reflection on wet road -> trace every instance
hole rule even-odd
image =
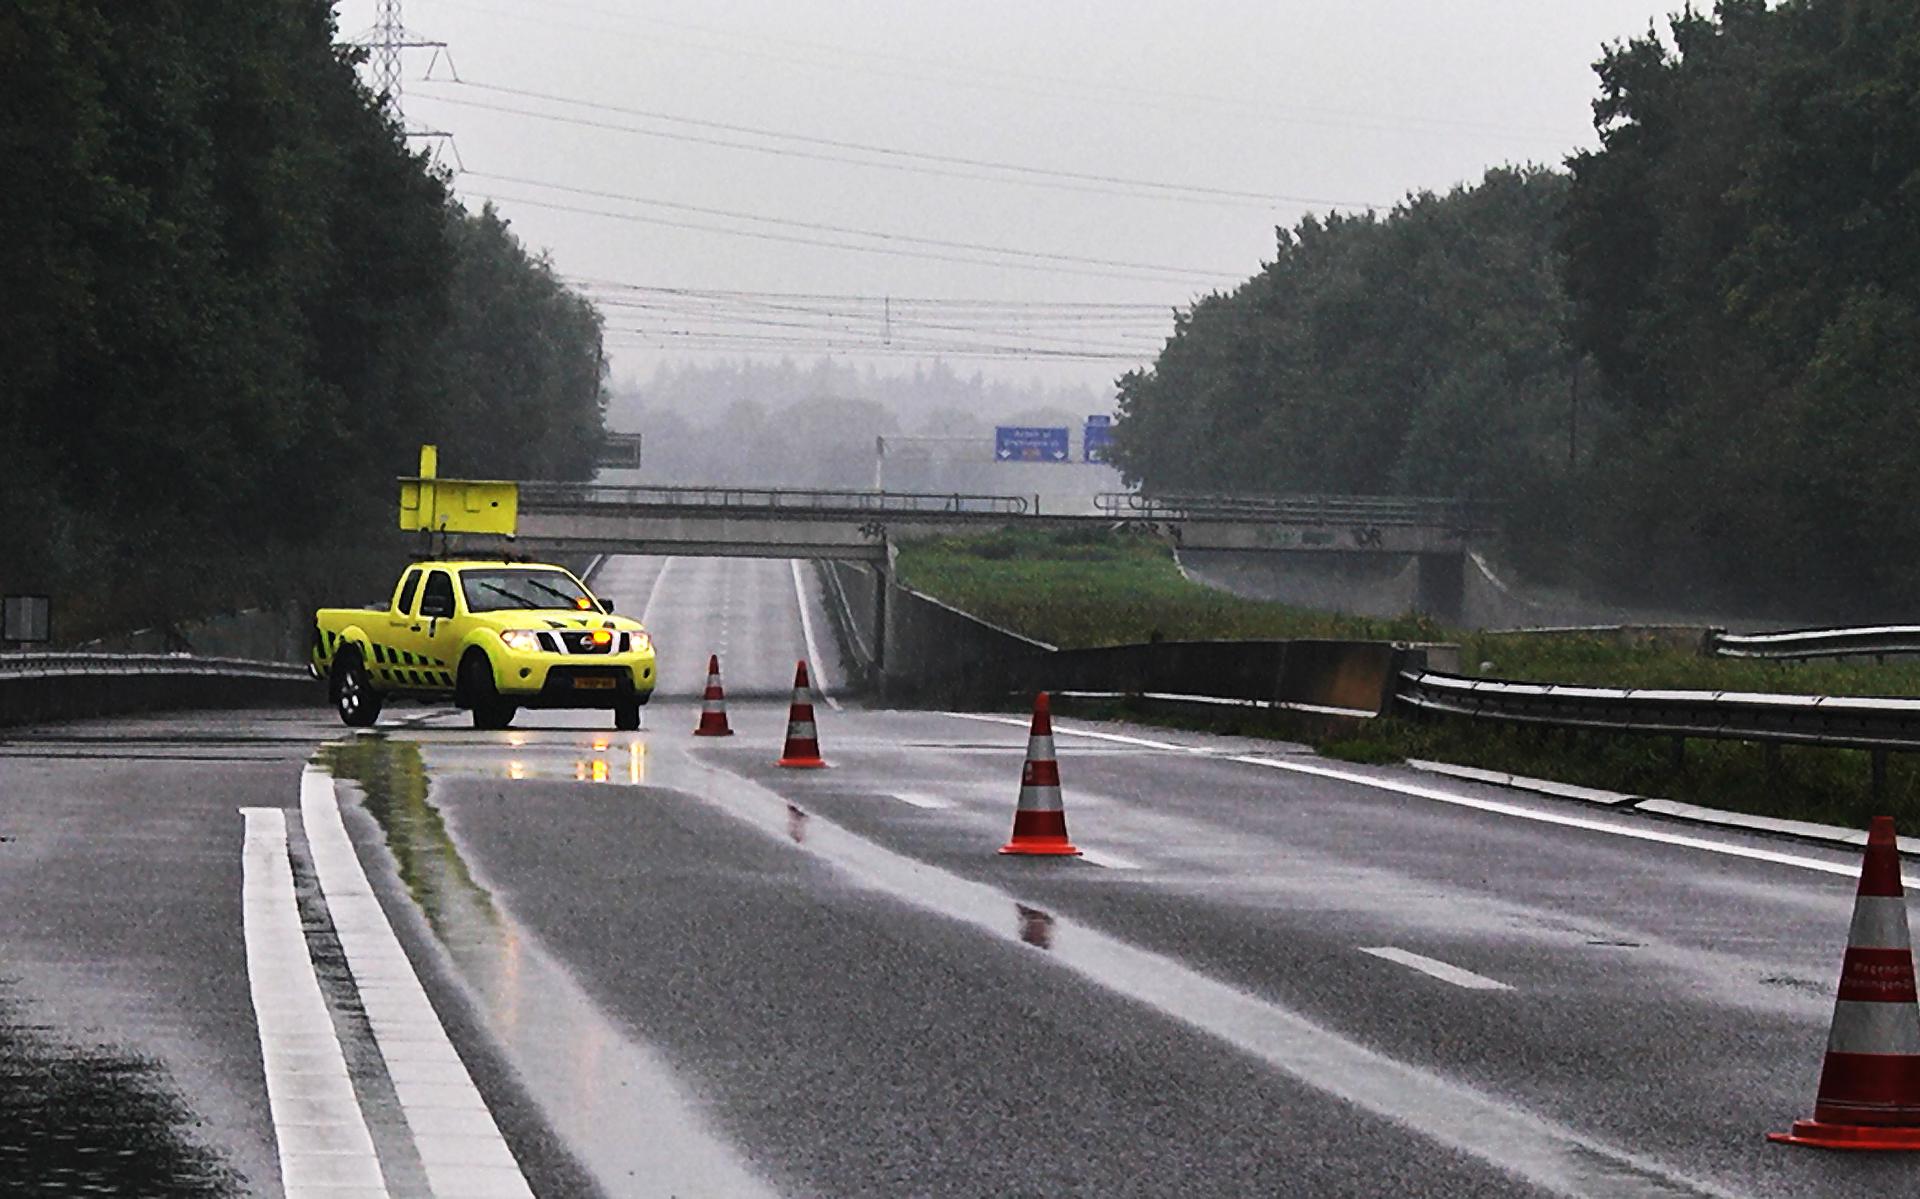
[[[421,742],[372,734],[325,748],[320,760],[336,779],[359,787],[366,809],[377,821],[405,886],[475,998],[488,1028],[549,1121],[589,1171],[616,1195],[753,1195],[769,1193],[702,1124],[674,1078],[653,1053],[608,1019],[567,971],[508,914],[470,870],[431,795],[431,777]],[[500,777],[516,783],[557,777],[637,786],[644,777],[644,744],[628,734],[614,737],[584,733],[571,736],[512,734],[465,746],[464,760],[487,769],[502,763]]]
[[[153,1199],[211,1199],[244,1194],[239,1182],[214,1153],[192,1140],[192,1112],[158,1065],[110,1047],[59,1044],[10,995],[0,980],[0,1193],[9,1196],[141,1196]]]

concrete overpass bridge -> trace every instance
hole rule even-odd
[[[1494,527],[1490,507],[1443,499],[1312,496],[1140,496],[1119,493],[1097,496],[1094,512],[1042,512],[1030,497],[987,494],[527,483],[518,485],[517,533],[510,539],[484,534],[449,534],[450,547],[479,551],[506,549],[562,554],[635,553],[675,555],[808,558],[873,562],[886,574],[892,546],[906,540],[989,529],[1108,529],[1128,526],[1164,537],[1183,549],[1256,553],[1412,556],[1419,564],[1419,605],[1442,618],[1458,614],[1468,544]]]

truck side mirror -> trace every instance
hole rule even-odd
[[[599,599],[599,605],[604,614],[612,614],[615,609],[614,602],[610,599]]]
[[[428,618],[439,619],[450,618],[454,615],[451,601],[441,597],[429,597],[422,600],[420,605],[419,614],[422,618]]]

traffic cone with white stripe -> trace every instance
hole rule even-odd
[[[1051,726],[1049,694],[1043,691],[1036,695],[1028,747],[1011,838],[998,852],[1005,854],[1038,855],[1078,855],[1082,852],[1068,841],[1059,774]]]
[[[789,726],[782,756],[777,764],[782,767],[799,768],[821,768],[827,766],[820,753],[806,662],[803,658],[798,662],[790,711]]]
[[[724,695],[717,655],[710,655],[709,666],[700,719],[694,732],[695,736],[728,736],[732,735],[725,708]]]
[[[1796,1121],[1790,1133],[1769,1133],[1769,1140],[1833,1149],[1920,1150],[1920,1013],[1894,820],[1882,815],[1871,824],[1828,1045],[1812,1119]]]

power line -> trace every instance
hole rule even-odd
[[[1414,116],[1295,104],[1257,104],[1235,97],[1139,85],[1117,86],[1106,82],[1038,75],[972,64],[953,66],[933,60],[709,26],[548,0],[548,5],[601,15],[652,27],[676,29],[696,33],[703,41],[640,32],[631,24],[620,27],[556,20],[544,11],[538,16],[456,0],[440,0],[456,7],[515,21],[552,25],[655,42],[672,42],[712,53],[973,90],[1008,91],[1080,102],[1120,102],[1158,109],[1166,101],[1248,113],[1272,123],[1278,119],[1313,126],[1385,132],[1452,129],[1517,137],[1564,146],[1589,132],[1539,126],[1516,126],[1432,116]],[[936,76],[744,47],[743,38],[782,47],[799,47],[848,58],[915,65],[938,72]]]
[[[1177,281],[1173,276],[1184,276],[1191,282],[1209,278],[1219,281],[1240,277],[1177,269],[1151,274],[1065,265],[1044,265],[1034,262],[1004,261],[888,246],[863,245],[759,230],[729,228],[713,225],[561,204],[529,197],[474,191],[465,193],[474,198],[656,226],[865,253],[1006,269],[1166,283]]]
[[[1233,272],[1219,271],[1010,248],[791,219],[644,197],[626,193],[575,187],[533,179],[466,170],[460,173],[474,178],[540,188],[571,194],[761,224],[869,238],[881,241],[996,254],[1042,261],[1105,266],[1206,278],[1233,277]]]
[[[1174,305],[1151,302],[1060,300],[1012,300],[1001,298],[923,297],[852,293],[823,293],[676,287],[644,284],[579,275],[563,275],[565,281],[587,287],[705,297],[712,297],[854,302],[865,301],[876,303],[888,300],[896,304],[933,305],[988,308],[1041,309],[1135,310],[1165,313],[1173,311]]]
[[[1068,180],[1161,192],[1162,198],[1255,202],[1263,206],[1285,205],[1345,207],[1373,210],[1390,206],[1373,202],[1303,197],[1240,189],[1176,183],[1088,172],[1081,172],[924,151],[917,151],[669,114],[524,89],[460,80],[450,82],[469,88],[699,128],[876,155],[891,158],[1015,173],[1036,178]]]
[[[1009,177],[908,162],[866,158],[784,146],[762,145],[697,134],[655,129],[428,93],[426,97],[436,102],[478,110],[518,116],[577,127],[620,132],[636,136],[767,155],[937,177],[1032,187],[1088,194],[1142,198],[1142,193],[1105,185],[1083,184],[1060,179]],[[1272,207],[1269,203],[1197,196],[1176,197],[1155,195],[1144,198],[1161,199],[1177,198],[1187,202],[1233,207]],[[1301,207],[1314,207],[1299,201],[1274,201]],[[1370,211],[1380,206],[1358,205]]]

